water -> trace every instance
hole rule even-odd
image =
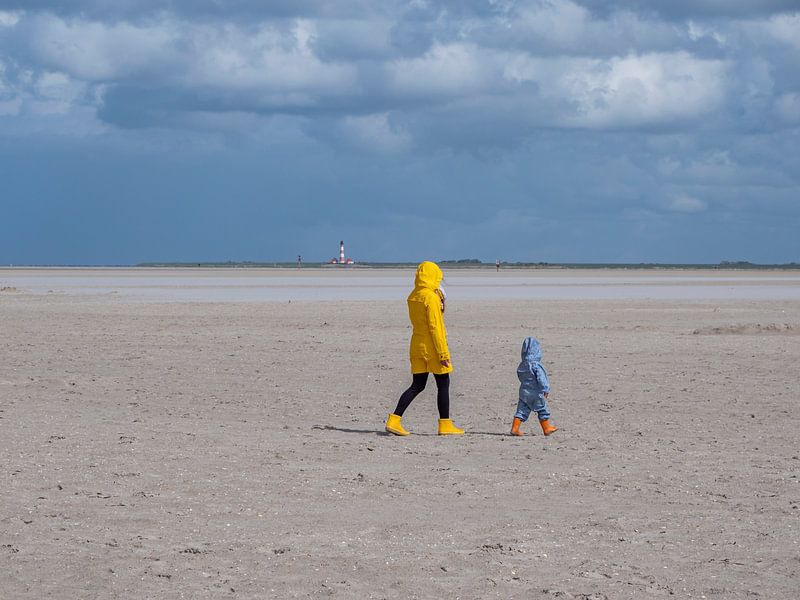
[[[160,269],[106,268],[98,269],[0,269],[0,287],[14,287],[21,293],[75,295],[118,298],[129,301],[187,302],[266,302],[364,300],[403,300],[412,288],[414,270],[394,269]],[[761,272],[709,271],[634,271],[516,270],[508,269],[497,273],[491,270],[473,271],[459,270],[445,271],[445,286],[451,300],[553,299],[603,300],[800,300],[800,273],[777,271]]]

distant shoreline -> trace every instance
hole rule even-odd
[[[156,269],[169,268],[192,269],[250,269],[267,268],[290,269],[400,269],[416,268],[417,262],[364,262],[347,265],[315,262],[303,262],[300,266],[295,262],[280,262],[228,261],[226,262],[146,262],[129,265],[89,265],[25,264],[1,265],[0,269],[53,268],[77,269],[106,268],[151,268]],[[570,270],[574,269],[589,270],[601,269],[638,270],[800,270],[800,263],[764,264],[745,262],[723,262],[714,264],[710,263],[553,263],[501,262],[499,268],[509,270],[515,269],[526,270]],[[442,260],[437,263],[448,269],[489,270],[498,268],[495,263],[485,263],[472,260],[466,261],[452,261]]]

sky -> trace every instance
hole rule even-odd
[[[0,264],[108,265],[166,261],[325,261],[337,255],[340,238],[355,261],[405,261],[477,258],[484,261],[698,263],[741,260],[763,263],[800,261],[800,0],[318,0],[0,0]]]

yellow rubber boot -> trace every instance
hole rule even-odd
[[[554,425],[547,419],[540,421],[541,427],[545,436],[549,436],[559,429]]]
[[[519,430],[522,422],[520,418],[515,417],[513,420],[512,426],[510,434],[516,436],[521,436],[524,434]]]
[[[401,423],[401,416],[392,413],[388,417],[385,427],[386,431],[395,435],[402,436],[406,436],[411,433],[404,429]]]
[[[449,419],[438,419],[438,435],[464,435],[464,430],[459,428],[454,425],[452,420],[448,418]]]

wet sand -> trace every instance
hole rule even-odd
[[[414,278],[414,269],[329,267],[296,269],[286,268],[182,268],[0,268],[0,285],[28,293],[106,296],[117,296],[128,301],[187,302],[255,302],[389,300],[403,301]],[[525,269],[504,267],[499,273],[492,269],[458,268],[446,270],[446,288],[457,300],[650,300],[800,300],[800,270],[756,270],[748,271],[661,269]]]
[[[18,291],[0,292],[0,589],[4,598],[654,598],[793,598],[800,583],[800,379],[800,302],[782,300],[644,299],[468,299],[450,302],[446,319],[455,366],[452,384],[452,415],[469,433],[461,439],[436,437],[435,396],[430,388],[412,404],[403,422],[415,435],[400,439],[382,433],[384,419],[409,381],[406,353],[409,333],[403,300],[280,302],[129,302],[124,296]],[[559,432],[546,439],[529,423],[521,440],[506,435],[516,402],[515,370],[521,340],[528,334],[540,337],[553,388],[550,403]]]

